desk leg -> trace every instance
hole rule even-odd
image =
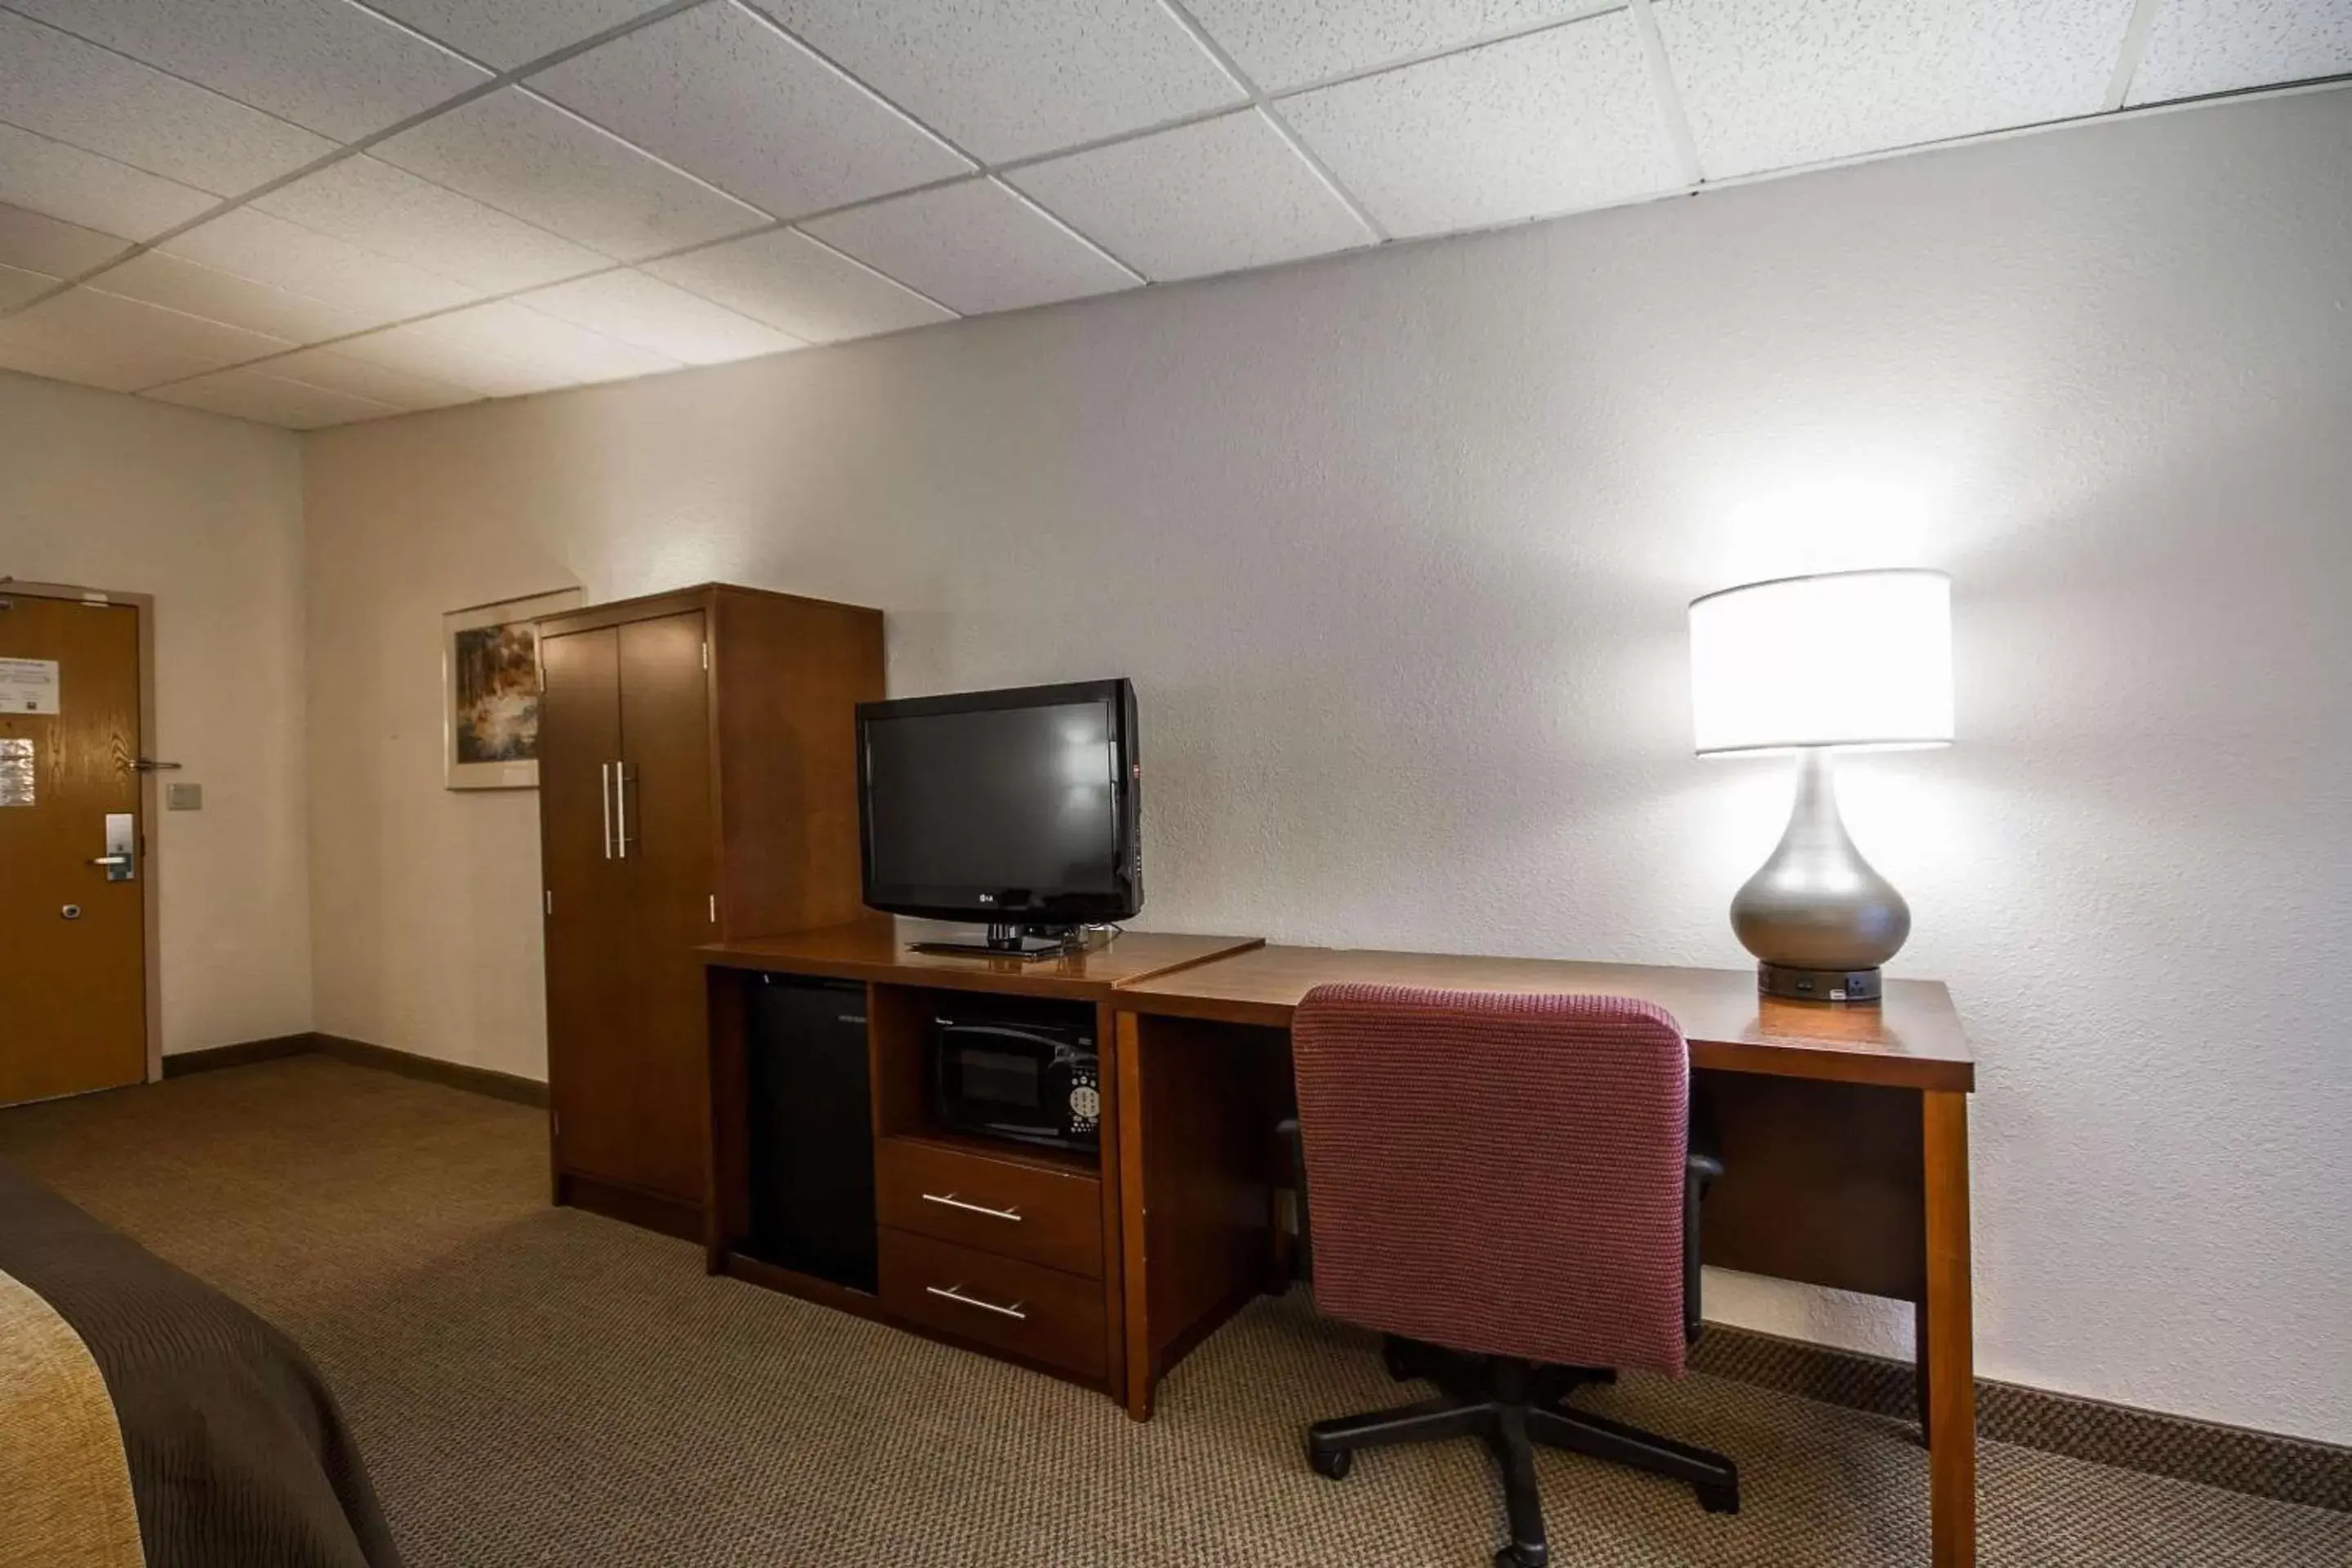
[[[1150,1287],[1147,1268],[1147,1198],[1144,1164],[1143,1095],[1139,1020],[1136,1013],[1122,1011],[1116,1014],[1115,1035],[1118,1155],[1123,1263],[1122,1297],[1125,1331],[1125,1405],[1129,1417],[1141,1422],[1151,1417],[1156,1371],[1151,1361],[1149,1313]]]
[[[1923,1092],[1927,1281],[1926,1304],[1927,1425],[1933,1436],[1930,1448],[1932,1558],[1934,1568],[1972,1568],[1976,1561],[1976,1431],[1973,1375],[1967,1095],[1952,1091]]]

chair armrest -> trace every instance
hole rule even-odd
[[[1684,1330],[1686,1342],[1695,1342],[1701,1331],[1701,1205],[1708,1186],[1725,1173],[1713,1119],[1703,1100],[1693,1100],[1685,1165],[1683,1240],[1684,1283],[1683,1300]]]

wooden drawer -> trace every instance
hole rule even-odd
[[[978,1153],[915,1138],[887,1138],[877,1147],[877,1217],[881,1225],[1098,1279],[1103,1272],[1101,1193],[1098,1177]]]
[[[1099,1282],[1025,1262],[887,1227],[879,1231],[879,1297],[888,1316],[1098,1381],[1106,1373],[1106,1323],[1103,1288]]]

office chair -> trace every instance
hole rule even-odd
[[[1496,1553],[1497,1568],[1543,1568],[1548,1551],[1533,1460],[1535,1443],[1640,1468],[1691,1485],[1708,1511],[1738,1511],[1738,1470],[1728,1458],[1566,1406],[1574,1390],[1634,1366],[1679,1375],[1699,1327],[1698,1215],[1704,1186],[1722,1167],[1692,1140],[1686,1047],[1676,1024],[1656,1006],[1620,997],[1463,993],[1376,985],[1318,986],[1302,1000],[1293,1027],[1302,1174],[1301,1212],[1318,1310],[1381,1332],[1391,1375],[1433,1381],[1442,1392],[1418,1404],[1315,1423],[1307,1437],[1309,1464],[1327,1479],[1344,1479],[1358,1449],[1465,1436],[1482,1437],[1501,1471],[1511,1540]]]

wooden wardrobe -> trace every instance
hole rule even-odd
[[[714,584],[565,613],[540,624],[544,672],[540,795],[554,1200],[691,1238],[701,1236],[709,1118],[705,980],[695,949],[702,943],[830,924],[861,914],[854,705],[884,696],[883,621],[879,611],[729,585]]]

